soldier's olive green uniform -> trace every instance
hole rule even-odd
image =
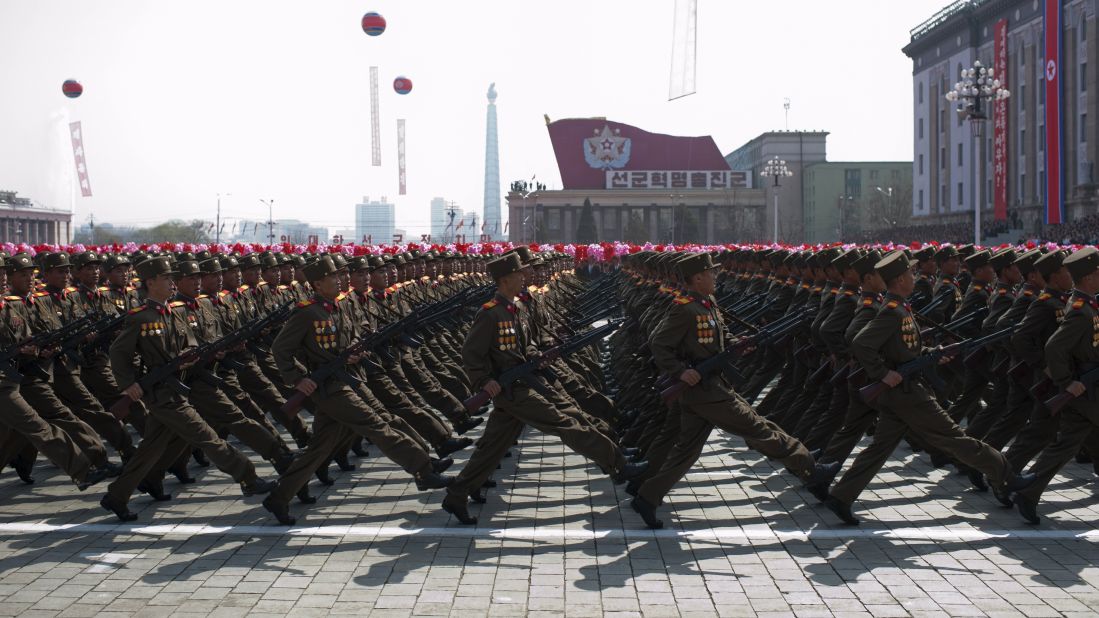
[[[344,381],[334,376],[320,384],[310,399],[315,403],[313,433],[308,445],[279,479],[278,487],[271,493],[270,501],[286,504],[309,479],[317,468],[328,461],[349,430],[368,439],[381,450],[383,454],[412,475],[431,473],[430,455],[413,439],[391,427]],[[313,370],[335,358],[357,338],[359,330],[350,306],[343,293],[335,301],[329,301],[319,297],[299,304],[278,335],[272,347],[272,353],[286,384],[297,384]]]
[[[680,432],[660,471],[641,483],[638,496],[657,507],[674,484],[680,480],[697,460],[713,428],[718,428],[744,438],[748,446],[770,458],[780,461],[791,471],[804,480],[810,478],[814,463],[813,458],[802,444],[756,413],[744,399],[735,393],[721,373],[707,376],[701,383],[685,390],[680,401]],[[655,329],[649,340],[655,365],[663,374],[678,378],[687,368],[724,351],[728,337],[723,320],[713,298],[688,293],[674,301],[674,305]]]
[[[919,377],[910,377],[894,388],[888,389],[877,398],[875,404],[880,411],[878,422],[871,444],[858,455],[849,469],[831,491],[833,498],[850,505],[876,474],[907,432],[929,448],[934,448],[983,473],[995,486],[1002,486],[1011,474],[1004,456],[983,442],[967,436],[939,406],[930,390]],[[875,317],[852,339],[851,352],[865,371],[869,382],[880,381],[889,371],[925,352],[910,309],[902,298],[891,293],[886,295],[886,303]]]
[[[136,487],[157,465],[167,453],[181,453],[184,444],[203,451],[212,463],[239,483],[246,486],[257,478],[254,466],[246,456],[220,438],[213,428],[198,414],[187,399],[163,381],[143,394],[149,413],[145,435],[133,456],[126,462],[122,475],[109,486],[108,495],[115,504],[125,505]],[[110,348],[111,366],[118,384],[127,387],[136,382],[138,377],[132,369],[135,354],[140,356],[146,368],[150,370],[169,362],[185,350],[196,346],[197,342],[187,321],[185,308],[182,303],[160,304],[150,299],[144,306],[130,312],[123,330]],[[187,380],[186,371],[180,377]]]

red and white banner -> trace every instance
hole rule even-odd
[[[1008,105],[1006,99],[998,99],[993,104],[993,151],[992,155],[994,219],[998,221],[1007,220],[1008,138]],[[1008,89],[1007,20],[1002,18],[994,26],[994,51],[993,66],[995,78],[1000,81],[1001,88]]]
[[[405,119],[397,119],[398,150],[399,192],[400,195],[406,195],[406,175],[405,152]]]
[[[70,123],[69,128],[74,154],[77,175],[82,197],[88,197],[92,196],[86,163],[81,122],[78,121]]]
[[[1063,124],[1063,115],[1062,84],[1061,80],[1063,11],[1062,0],[1044,0],[1044,50],[1045,65],[1044,69],[1045,89],[1045,164],[1046,180],[1045,203],[1045,223],[1050,224],[1060,224],[1064,221]]]
[[[379,97],[378,74],[378,66],[371,66],[370,73],[371,132],[372,160],[372,166],[381,166],[381,148],[380,125]]]

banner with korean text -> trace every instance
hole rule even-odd
[[[992,155],[994,220],[1003,221],[1007,219],[1008,137],[1008,105],[1006,99],[997,99],[993,104],[993,151]],[[1001,19],[994,25],[994,53],[993,66],[995,78],[999,80],[1002,88],[1009,89],[1007,81],[1008,70],[1007,55],[1007,19]]]
[[[1063,13],[1062,0],[1044,0],[1043,28],[1044,33],[1045,127],[1045,174],[1046,178],[1045,201],[1045,223],[1050,224],[1061,224],[1064,220],[1063,127],[1063,112],[1062,85],[1060,73],[1062,57],[1062,25]]]
[[[73,150],[78,182],[83,197],[89,197],[92,195],[90,186],[83,142],[83,137],[81,121],[70,123],[69,127]]]

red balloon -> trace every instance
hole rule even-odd
[[[408,94],[412,89],[412,82],[408,77],[400,76],[394,80],[393,85],[394,90],[399,94],[404,95]]]
[[[385,32],[386,26],[386,20],[379,14],[375,12],[368,12],[363,16],[361,24],[364,32],[370,36],[378,36]]]
[[[69,98],[76,98],[82,95],[83,90],[83,86],[77,81],[73,79],[70,79],[63,82],[62,90],[64,95]]]

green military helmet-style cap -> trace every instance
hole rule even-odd
[[[1038,258],[1035,262],[1035,267],[1043,278],[1047,278],[1059,270],[1064,265],[1065,253],[1061,250],[1055,250]]]
[[[144,260],[137,265],[135,270],[139,278],[146,280],[154,278],[161,275],[171,275],[175,272],[169,259],[165,257],[151,257]]]
[[[201,275],[201,271],[199,263],[193,260],[184,260],[176,263],[175,268],[174,277],[180,278],[197,275]]]
[[[936,255],[936,250],[934,246],[926,246],[912,254],[912,260],[919,262],[925,262],[933,259]]]
[[[350,272],[355,272],[369,269],[369,258],[366,256],[354,256],[348,263],[348,268]]]
[[[47,269],[70,267],[72,266],[70,259],[69,254],[64,252],[54,252],[46,255],[42,263],[44,269],[49,270]]]
[[[880,250],[873,249],[868,252],[857,259],[853,262],[852,266],[859,275],[861,277],[873,272],[877,263],[881,261],[882,256]]]
[[[368,267],[371,272],[383,268],[387,266],[386,260],[382,257],[377,255],[367,257],[367,261]]]
[[[261,267],[261,262],[259,256],[254,253],[250,253],[237,258],[239,267],[244,270]]]
[[[1013,263],[1019,268],[1020,272],[1024,277],[1035,270],[1035,263],[1043,255],[1039,249],[1033,249],[1018,255]]]
[[[265,251],[259,255],[259,261],[261,268],[266,269],[274,268],[278,266],[278,259],[274,254],[268,251]]]
[[[117,267],[125,265],[132,265],[130,258],[123,254],[113,254],[105,259],[103,266],[105,270],[110,271]]]
[[[906,271],[911,269],[911,264],[903,250],[896,250],[891,252],[881,259],[874,267],[885,281],[889,281],[901,275]]]
[[[28,253],[18,253],[5,260],[5,269],[10,272],[12,272],[29,269],[33,269],[36,267],[33,259]]]
[[[223,272],[224,270],[219,260],[215,258],[211,258],[199,262],[200,271],[204,274],[217,274]]]
[[[71,256],[71,262],[74,267],[79,268],[92,264],[103,264],[103,259],[100,255],[93,251],[85,251]]]
[[[510,253],[488,262],[486,266],[490,275],[495,281],[507,275],[521,270],[523,266],[519,255],[515,253]]]
[[[714,269],[719,268],[720,264],[714,264],[712,257],[709,253],[700,253],[696,254],[691,254],[681,259],[677,263],[681,276],[686,280],[692,276],[699,273]]]
[[[970,255],[965,258],[965,264],[971,271],[989,264],[992,256],[988,250],[981,250]]]
[[[853,248],[833,259],[831,263],[834,268],[841,273],[853,266],[854,262],[858,260],[861,256],[859,249]]]
[[[1085,277],[1099,270],[1099,251],[1094,247],[1084,247],[1065,258],[1063,263],[1071,275],[1074,281],[1079,281]]]
[[[227,270],[234,268],[239,268],[240,266],[238,258],[231,255],[221,255],[216,258],[223,269]]]
[[[346,259],[343,254],[339,253],[333,253],[328,256],[331,260],[337,270],[342,270],[348,268],[348,263]]]
[[[303,269],[304,275],[309,282],[313,282],[318,281],[329,275],[337,273],[337,268],[332,258],[328,255],[324,255],[306,264]]]
[[[954,257],[958,257],[959,255],[958,249],[952,245],[941,246],[935,254],[935,259],[937,263],[942,263]]]
[[[1017,256],[1016,252],[1010,248],[1005,248],[992,254],[989,263],[997,272],[1014,264],[1016,260]]]

